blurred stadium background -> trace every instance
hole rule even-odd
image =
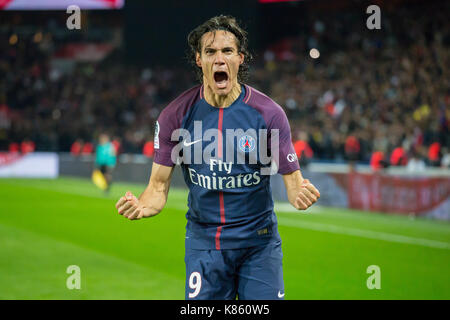
[[[284,108],[290,121],[294,145],[304,174],[321,190],[321,200],[305,213],[294,212],[287,203],[281,176],[273,176],[272,183],[284,253],[284,276],[287,299],[450,299],[450,76],[450,2],[430,0],[361,1],[339,0],[272,1],[260,0],[224,1],[145,1],[141,0],[41,1],[2,0],[0,8],[0,299],[184,299],[184,233],[187,192],[180,171],[175,172],[167,206],[159,216],[136,223],[117,216],[114,203],[127,189],[139,195],[148,181],[152,161],[154,124],[161,110],[178,94],[196,84],[194,74],[186,58],[188,32],[213,15],[232,14],[248,29],[250,44],[254,57],[249,84],[270,96]],[[98,136],[105,131],[111,136],[118,155],[111,193],[105,194],[91,182]],[[67,266],[76,264],[81,268],[82,290],[67,290]],[[69,30],[66,25],[68,4],[81,5],[81,30]],[[368,30],[366,8],[373,3],[381,8],[381,30]],[[369,290],[366,283],[370,264],[381,269],[381,289]]]

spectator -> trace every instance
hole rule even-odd
[[[28,140],[23,140],[20,146],[20,149],[22,154],[26,154],[29,153],[34,152],[35,148],[35,145],[33,141]]]
[[[403,147],[397,147],[392,151],[390,159],[390,165],[395,166],[406,166],[408,162],[408,158],[406,153]]]
[[[72,145],[70,151],[70,153],[74,156],[79,156],[81,153],[83,146],[83,140],[79,139],[77,139]]]
[[[298,136],[300,138],[294,142],[294,149],[298,158],[300,166],[304,168],[308,165],[309,161],[312,159],[314,154],[308,142],[308,137],[306,133],[306,132],[301,131]]]
[[[420,157],[417,151],[416,150],[412,150],[411,154],[411,158],[408,160],[407,167],[406,167],[408,171],[413,172],[418,172],[423,171],[426,169],[426,165],[424,160],[420,158]]]
[[[20,151],[20,147],[18,143],[17,143],[14,142],[9,144],[9,152],[14,153],[18,153]]]
[[[435,142],[431,144],[428,150],[428,160],[431,166],[439,167],[440,166],[441,156],[441,146],[439,142]]]
[[[345,149],[346,159],[352,162],[359,160],[359,154],[361,149],[359,140],[354,135],[350,135],[346,138],[345,145]]]
[[[384,153],[381,151],[376,151],[371,155],[370,165],[373,171],[377,171],[388,167],[389,165],[390,164],[386,161]]]
[[[89,142],[85,142],[83,145],[81,152],[81,155],[89,155],[93,154],[94,150],[93,144]]]
[[[122,146],[119,138],[115,138],[111,143],[113,144],[115,151],[116,155],[118,155],[122,152],[121,151]]]
[[[152,158],[154,154],[154,142],[152,140],[145,142],[143,149],[143,155],[145,155],[147,157]]]
[[[442,168],[446,168],[450,169],[450,153],[448,152],[448,148],[443,148],[443,152],[444,156],[442,157],[441,166]]]

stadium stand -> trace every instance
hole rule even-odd
[[[353,160],[368,164],[374,155],[391,159],[398,158],[399,147],[403,152],[397,165],[407,165],[407,160],[413,156],[433,166],[440,166],[442,158],[447,158],[450,145],[449,124],[450,106],[450,33],[447,22],[448,2],[438,4],[441,8],[429,9],[426,2],[387,12],[383,17],[383,29],[379,31],[353,31],[351,27],[360,16],[347,11],[344,19],[335,12],[331,12],[320,19],[300,21],[297,35],[278,40],[257,55],[251,69],[250,84],[271,96],[286,110],[293,130],[294,144],[302,131],[306,138],[308,159],[339,162]],[[195,85],[192,70],[172,66],[154,65],[142,66],[126,65],[114,56],[95,62],[76,62],[69,73],[55,67],[54,57],[64,43],[55,38],[56,30],[50,27],[36,28],[24,35],[17,26],[8,21],[8,27],[0,30],[0,105],[0,149],[7,150],[24,141],[32,141],[37,151],[70,151],[73,144],[83,140],[87,146],[95,141],[98,132],[107,129],[112,135],[121,137],[121,153],[142,153],[144,146],[152,137],[156,118],[169,101],[186,88]],[[321,55],[319,59],[309,57],[309,48],[320,48]],[[84,152],[77,145],[71,152]]]

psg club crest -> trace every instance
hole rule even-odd
[[[239,141],[239,147],[242,151],[247,153],[253,151],[255,148],[256,144],[255,140],[252,136],[246,135],[245,135],[241,137]]]

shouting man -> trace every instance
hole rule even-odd
[[[154,161],[148,186],[138,198],[129,192],[119,199],[116,206],[120,214],[131,220],[154,216],[161,212],[166,203],[173,168],[178,162],[181,166],[185,181],[189,189],[185,247],[186,281],[185,299],[284,299],[281,244],[270,186],[270,174],[277,172],[283,175],[289,201],[296,209],[305,210],[317,201],[321,194],[307,179],[303,179],[292,143],[289,123],[283,109],[267,96],[244,83],[251,57],[247,47],[247,35],[232,16],[219,16],[210,19],[193,30],[188,37],[192,60],[201,84],[186,91],[167,106],[160,115],[156,124]]]

